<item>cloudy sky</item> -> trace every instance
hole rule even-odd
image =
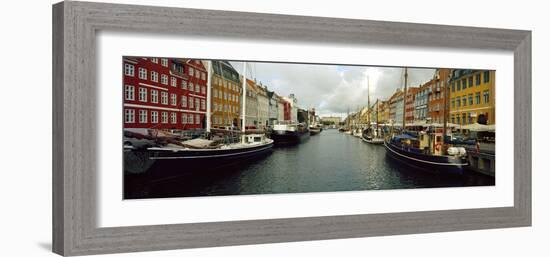
[[[298,100],[298,105],[302,108],[310,108],[314,107],[321,116],[337,115],[342,116],[349,110],[353,112],[367,105],[367,81],[370,81],[370,91],[371,105],[377,99],[387,99],[394,93],[397,88],[402,88],[404,81],[404,68],[377,67],[355,66],[323,65],[279,63],[269,63],[249,62],[247,66],[247,78],[257,80],[280,95],[285,96],[294,93]],[[433,77],[435,69],[408,69],[408,86],[417,86],[428,81]],[[240,61],[231,63],[241,74],[243,65]]]

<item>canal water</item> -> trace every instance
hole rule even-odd
[[[213,172],[203,173],[187,173],[180,176],[160,179],[146,179],[125,178],[125,199],[201,196],[239,195],[252,194],[319,192],[369,190],[422,188],[471,186],[483,186],[494,185],[494,178],[480,174],[469,172],[462,176],[444,175],[416,169],[400,164],[387,155],[383,145],[373,145],[365,143],[360,139],[331,129],[326,130],[298,145],[274,148],[272,153],[245,164]]]

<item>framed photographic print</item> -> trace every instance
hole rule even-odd
[[[53,213],[53,249],[61,256],[297,241],[480,229],[531,226],[531,33],[527,31],[388,22],[66,1],[53,6],[53,100],[54,104]]]

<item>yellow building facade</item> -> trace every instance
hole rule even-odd
[[[241,87],[239,74],[228,62],[222,61],[213,61],[213,71],[211,85],[212,85],[211,92],[212,96],[211,97],[211,123],[214,128],[222,128],[234,126],[236,127],[240,127],[241,94]]]
[[[449,121],[455,124],[464,125],[476,123],[487,124],[496,124],[495,97],[495,71],[485,70],[454,70],[452,72],[449,86],[450,90],[449,104],[450,108],[449,116]]]

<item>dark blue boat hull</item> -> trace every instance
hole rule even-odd
[[[273,139],[275,144],[278,145],[287,145],[298,144],[306,140],[310,137],[310,132],[308,131],[303,132],[293,131],[295,132],[287,131],[274,131],[270,134],[270,138]]]
[[[208,151],[195,150],[183,151],[155,150],[133,150],[124,152],[124,167],[125,173],[130,175],[137,174],[154,173],[159,176],[167,176],[176,175],[181,173],[200,172],[206,172],[220,169],[227,166],[236,165],[246,160],[264,156],[272,152],[273,142],[265,145],[240,149],[220,149]]]
[[[463,175],[468,164],[466,157],[442,156],[429,155],[420,153],[413,152],[408,149],[402,148],[385,141],[384,145],[386,149],[386,153],[390,155],[393,159],[397,160],[406,165],[416,168],[431,172],[448,174]]]

